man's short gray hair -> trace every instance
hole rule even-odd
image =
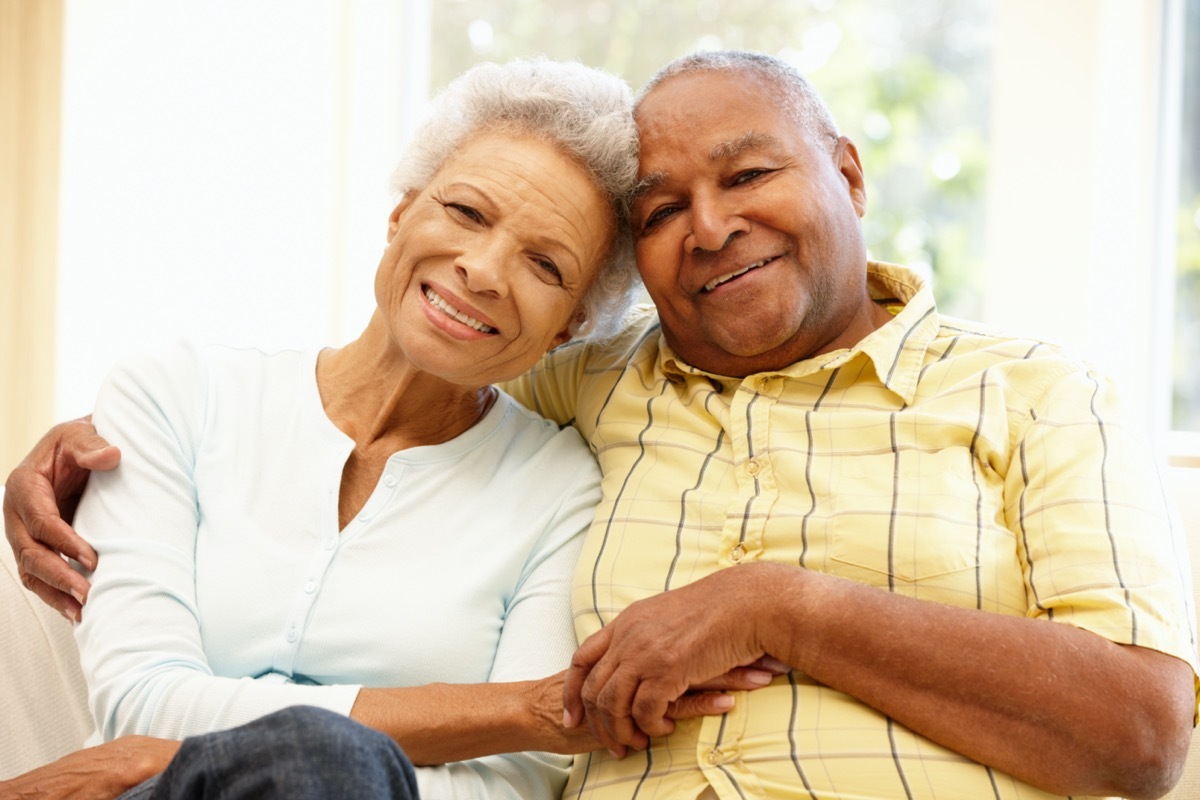
[[[640,285],[635,263],[628,217],[630,196],[637,180],[638,141],[632,117],[632,95],[626,83],[614,75],[574,62],[559,62],[539,58],[502,64],[481,63],[454,80],[432,100],[427,117],[410,143],[392,178],[392,187],[399,196],[425,188],[449,157],[477,133],[507,132],[538,137],[582,165],[615,214],[613,242],[597,276],[581,300],[582,322],[571,326],[573,336],[596,340],[616,334]]]
[[[807,132],[814,142],[832,152],[840,135],[831,113],[820,95],[795,67],[779,58],[753,51],[719,50],[697,52],[682,57],[668,64],[653,76],[639,92],[635,105],[639,105],[657,85],[673,77],[707,71],[722,71],[750,73],[764,80],[775,94],[781,105],[798,124]]]

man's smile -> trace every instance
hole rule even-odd
[[[703,286],[701,292],[706,293],[710,292],[719,286],[743,275],[750,271],[766,265],[776,259],[777,255],[753,263],[717,277],[711,280]]]

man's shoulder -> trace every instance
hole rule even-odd
[[[931,343],[932,348],[952,348],[960,355],[983,353],[1000,362],[1036,360],[1040,362],[1055,361],[1078,366],[1083,364],[1082,359],[1061,344],[1036,336],[1014,332],[998,325],[939,314],[938,330]]]
[[[572,359],[585,361],[587,372],[598,372],[610,369],[622,369],[633,359],[657,354],[661,326],[656,309],[651,303],[637,304],[628,312],[618,333],[604,340],[571,342],[553,353]]]
[[[929,343],[925,354],[922,384],[928,388],[931,382],[945,390],[947,386],[985,383],[1003,386],[1006,393],[1023,398],[1017,405],[1033,403],[1057,386],[1067,389],[1071,386],[1086,388],[1098,382],[1108,384],[1109,378],[1081,355],[1066,346],[1035,336],[1014,333],[998,326],[964,319],[941,317],[937,333]]]

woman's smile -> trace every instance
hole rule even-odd
[[[498,329],[460,310],[428,284],[424,284],[421,289],[427,302],[426,313],[434,323],[451,334],[465,338],[476,338],[472,333],[482,337],[498,334]]]

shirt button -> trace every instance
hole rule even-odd
[[[761,377],[758,381],[759,392],[766,392],[770,385],[770,379],[766,377]]]
[[[722,764],[724,759],[724,755],[719,749],[714,749],[709,752],[706,757],[707,764],[714,766]]]
[[[742,545],[739,544],[730,551],[729,557],[732,562],[737,563],[741,561],[745,555],[745,551]]]
[[[295,642],[297,638],[297,629],[294,627],[288,630],[286,636],[286,640],[290,643]]]
[[[324,550],[333,550],[336,545],[336,539],[330,538],[325,541],[324,546]]]
[[[752,476],[758,475],[761,470],[761,465],[758,459],[752,458],[747,463],[746,468],[748,473]]]
[[[393,475],[389,474],[384,477],[384,485],[389,488],[395,487],[397,480]]]
[[[316,588],[316,583],[310,580],[305,584],[304,589],[305,592],[310,594],[314,592]]]

